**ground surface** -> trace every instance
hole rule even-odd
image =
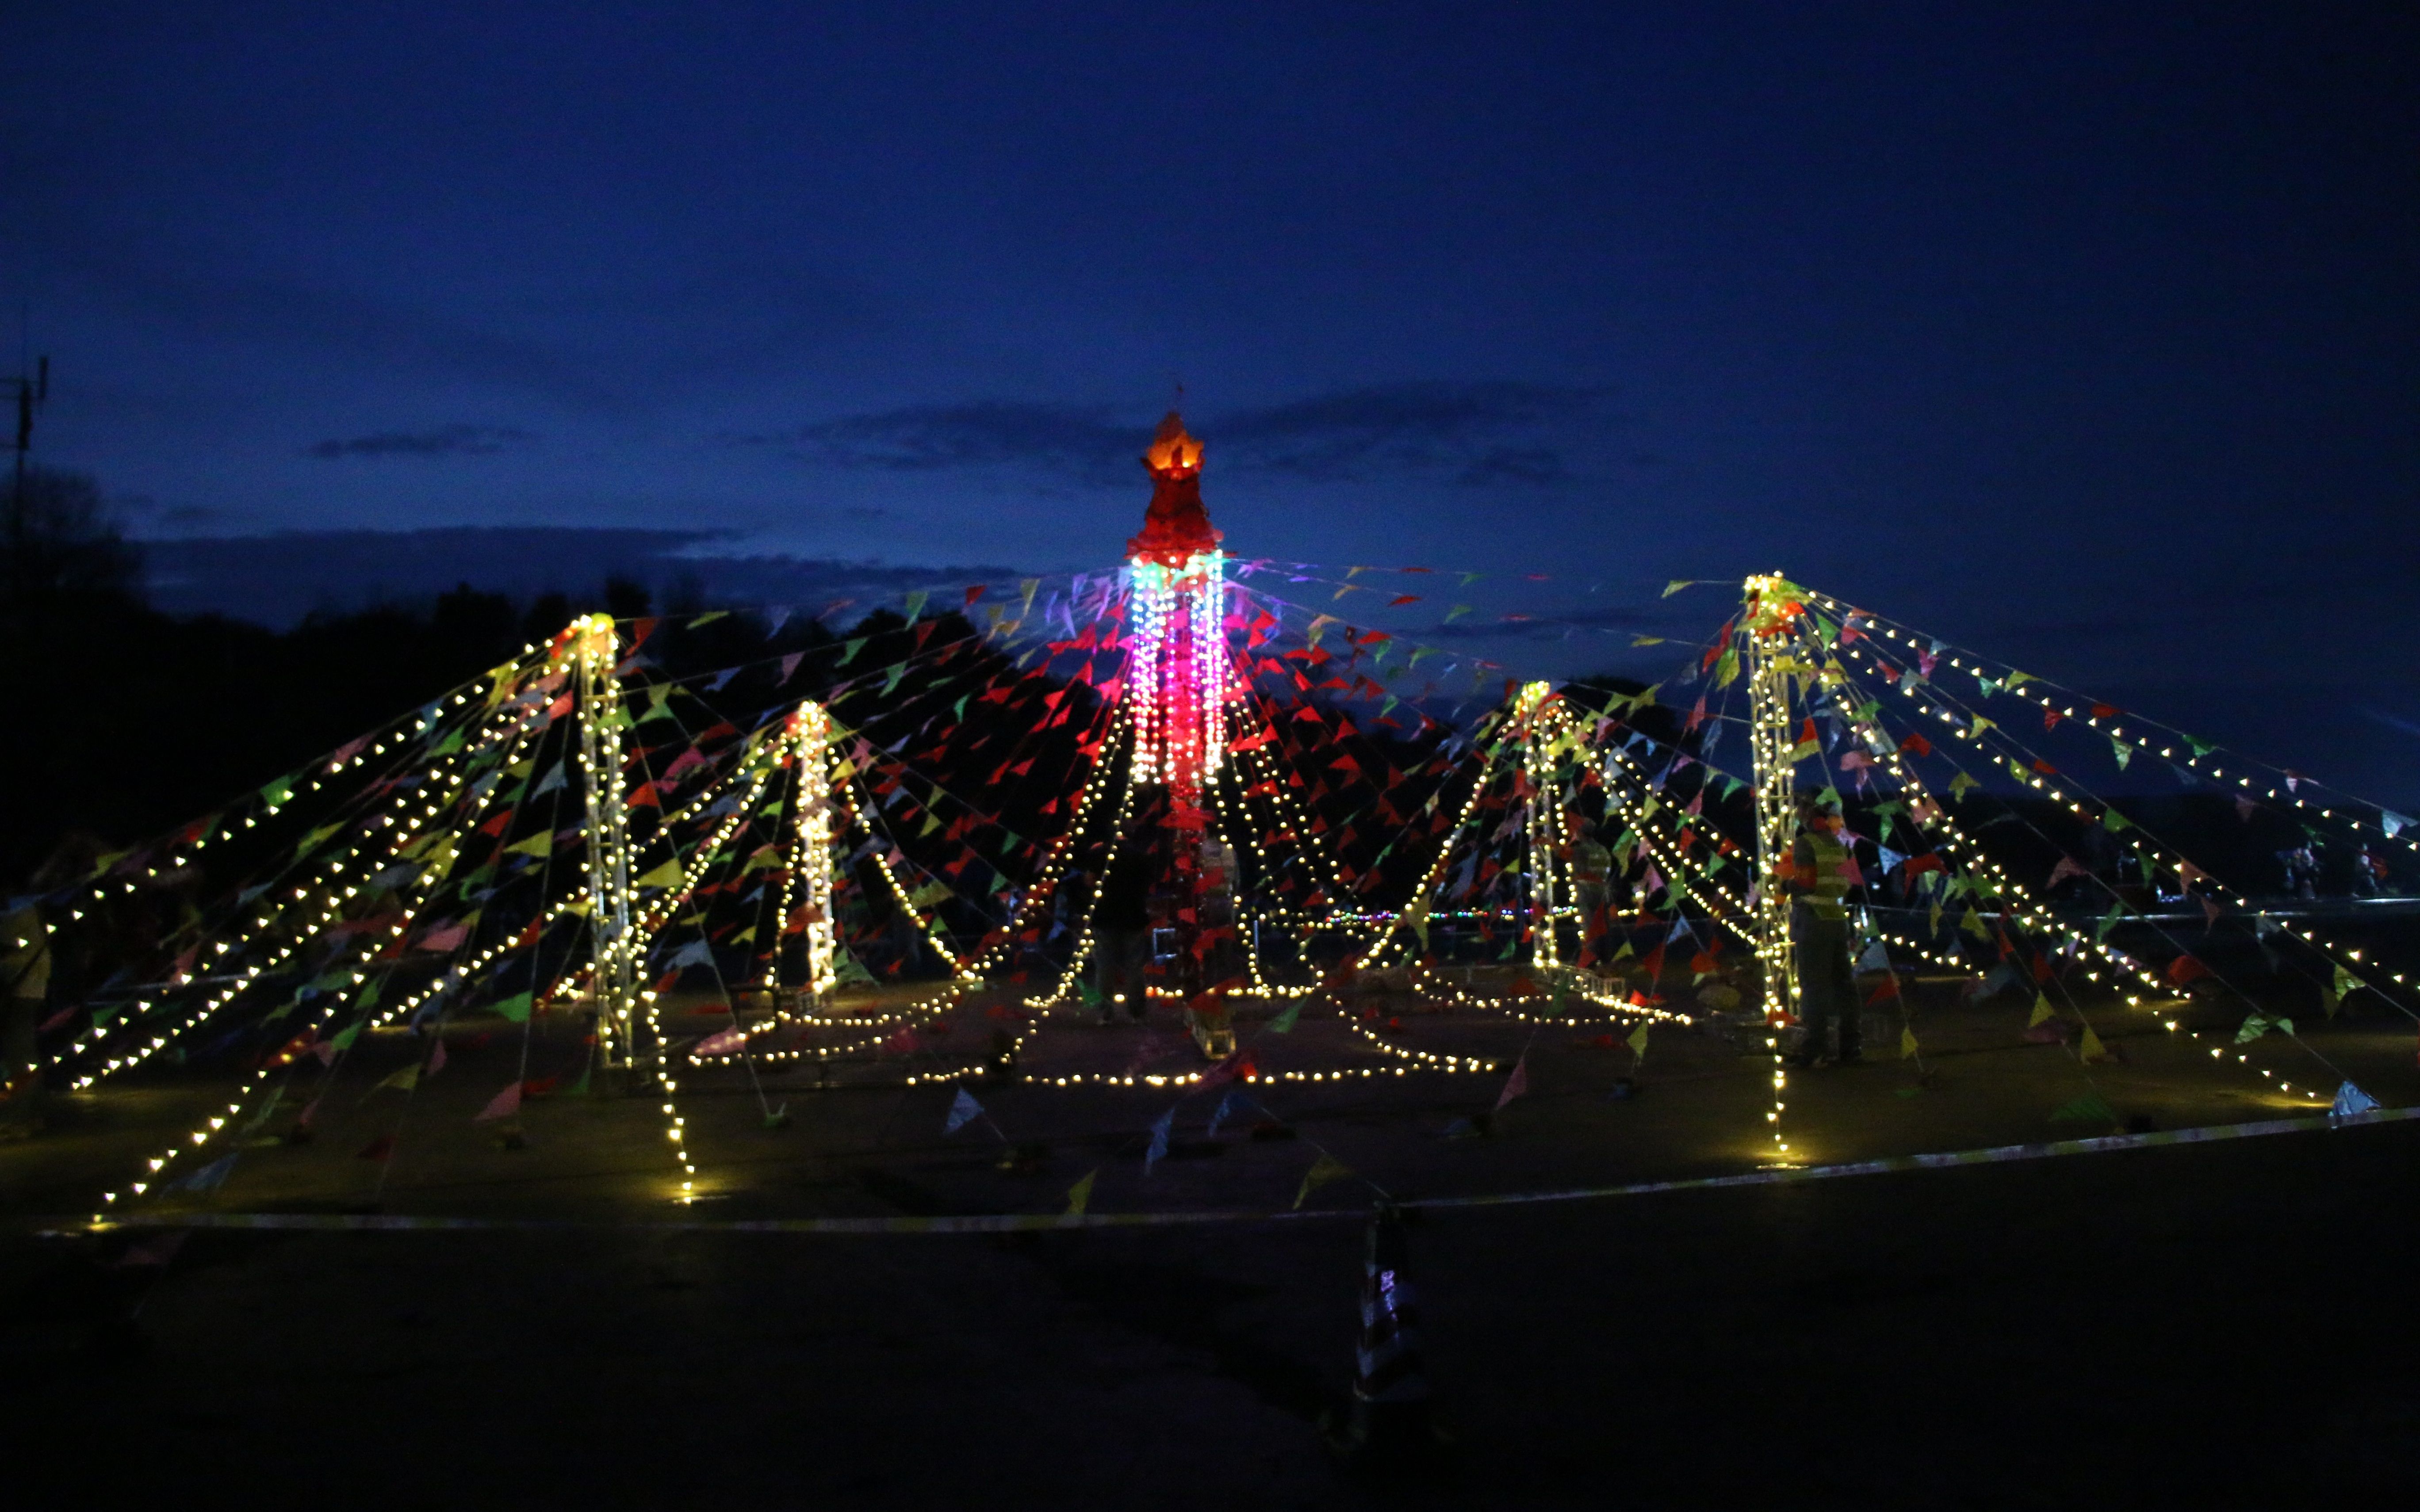
[[[248,1149],[215,1194],[178,1196],[196,1207],[560,1218],[545,1232],[194,1233],[163,1266],[110,1264],[129,1239],[0,1239],[0,1407],[14,1484],[252,1504],[667,1504],[779,1499],[845,1506],[1761,1504],[1883,1507],[2299,1502],[2401,1485],[2420,1442],[2420,1396],[2402,1366],[2417,1131],[2408,1124],[1788,1186],[1438,1211],[1412,1231],[1412,1275],[1423,1292],[1426,1355],[1451,1443],[1405,1487],[1378,1487],[1344,1472],[1317,1425],[1350,1385],[1367,1178],[1402,1195],[1474,1195],[1756,1169],[1771,1161],[1769,1066],[1756,1035],[1657,1028],[1642,1068],[1599,1027],[1487,1024],[1398,1004],[1402,1045],[1509,1062],[1527,1052],[1532,1090],[1472,1137],[1445,1131],[1489,1109],[1501,1076],[1391,1073],[1392,1058],[1367,1049],[1329,1010],[1259,1043],[1263,1070],[1390,1068],[1362,1079],[1259,1084],[1215,1140],[1204,1126],[1221,1090],[974,1085],[994,1124],[940,1133],[954,1088],[871,1085],[898,1067],[729,1069],[687,1075],[678,1102],[706,1201],[677,1191],[655,1096],[532,1102],[517,1149],[470,1116],[523,1069],[518,1039],[456,1030],[445,1071],[411,1095],[375,1088],[413,1049],[398,1038],[368,1041],[315,1119],[316,1137]],[[2086,1073],[2061,1046],[2024,1042],[2006,1006],[1966,1011],[1918,995],[1929,1074],[1893,1063],[1792,1077],[1784,1110],[1792,1158],[1817,1162],[2109,1133],[2048,1115],[2089,1089],[2120,1118],[2164,1128],[2271,1118],[2311,1108],[2321,1057],[2397,1106],[2420,1101],[2411,1035],[2384,1015],[2305,1026],[2211,1058],[2192,1009],[2095,1013],[2118,1057]],[[0,1153],[17,1216],[84,1211],[223,1094],[210,1082],[163,1075],[63,1108],[58,1132]],[[1322,1149],[1358,1173],[1311,1194],[1330,1217],[1031,1236],[793,1236],[638,1226],[761,1217],[1058,1211],[1068,1186],[1095,1171],[1094,1211],[1283,1211]],[[1048,1080],[1084,1071],[1139,1079],[1191,1068],[1169,1027],[1050,1025],[1028,1041],[1021,1071]],[[530,1047],[529,1074],[570,1080],[579,1035],[551,1025]],[[1173,1158],[1144,1173],[1145,1131],[1178,1107]]]

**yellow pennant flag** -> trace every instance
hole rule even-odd
[[[684,879],[684,871],[676,858],[664,862],[659,866],[633,879],[631,886],[642,887],[673,887],[680,886]]]
[[[1917,1057],[1919,1049],[1917,1040],[1914,1035],[1911,1027],[1903,1026],[1900,1045],[1900,1053],[1902,1059],[1914,1059]]]
[[[2088,1022],[2084,1027],[2079,1046],[2080,1058],[2086,1062],[2095,1062],[2108,1058],[2108,1053]]]
[[[389,1088],[409,1091],[414,1088],[420,1073],[420,1066],[416,1063],[406,1067],[380,1081],[374,1089]]]
[[[1650,1026],[1647,1022],[1641,1022],[1627,1038],[1626,1042],[1636,1060],[1642,1062],[1647,1046]]]
[[[2044,994],[2039,992],[2027,1025],[2028,1028],[2037,1026],[2055,1016],[2055,1010]]]
[[[551,853],[554,836],[550,832],[535,835],[505,847],[502,854],[508,855],[525,855],[542,857]]]
[[[1292,1207],[1298,1210],[1312,1191],[1341,1177],[1351,1174],[1350,1169],[1330,1156],[1323,1153],[1306,1174]]]
[[[1078,1217],[1085,1214],[1098,1172],[1096,1166],[1068,1189],[1065,1216]]]

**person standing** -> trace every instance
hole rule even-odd
[[[1799,831],[1781,887],[1792,899],[1790,928],[1800,989],[1797,1010],[1802,1030],[1793,1063],[1807,1069],[1824,1057],[1827,1041],[1837,1026],[1838,1064],[1862,1062],[1860,1008],[1855,990],[1845,897],[1854,878],[1854,863],[1839,836],[1844,824],[1838,812],[1814,794],[1799,798]]]

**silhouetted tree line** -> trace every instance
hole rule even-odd
[[[168,616],[145,602],[140,547],[125,538],[88,475],[36,468],[6,491],[7,522],[0,542],[0,893],[50,886],[100,854],[194,817],[497,664],[582,612],[647,613],[647,590],[616,580],[585,594],[548,593],[525,605],[463,585],[424,606],[384,605],[354,612],[316,612],[287,632],[219,615]]]

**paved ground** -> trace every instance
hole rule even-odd
[[[322,1104],[317,1138],[249,1150],[209,1204],[232,1209],[546,1215],[606,1226],[541,1233],[194,1234],[164,1267],[106,1265],[125,1241],[0,1241],[0,1358],[13,1484],[114,1499],[213,1494],[247,1503],[727,1504],[735,1497],[863,1505],[1592,1505],[1735,1500],[1822,1506],[2178,1505],[2360,1493],[2401,1485],[2420,1443],[2420,1397],[2401,1362],[2416,1132],[2405,1125],[1804,1185],[1435,1213],[1412,1235],[1430,1365],[1452,1443],[1406,1486],[1376,1487],[1338,1468],[1316,1427],[1349,1386],[1366,1186],[1346,1179],[1312,1196],[1335,1220],[1000,1237],[776,1237],[611,1227],[630,1219],[1056,1211],[1076,1178],[1096,1169],[1095,1211],[1283,1209],[1320,1148],[1393,1191],[1435,1196],[1744,1170],[1768,1159],[1766,1063],[1717,1035],[1657,1030],[1637,1097],[1609,1096],[1631,1067],[1596,1029],[1489,1026],[1448,1018],[1410,1024],[1406,1044],[1530,1061],[1532,1092],[1475,1138],[1442,1132],[1493,1103],[1500,1077],[1417,1075],[1255,1088],[1293,1138],[1202,1131],[1217,1091],[1180,1103],[1176,1158],[1143,1175],[1143,1132],[1174,1097],[1154,1088],[976,1087],[1011,1140],[1046,1147],[1023,1173],[997,1169],[1004,1141],[984,1125],[940,1136],[950,1088],[847,1087],[878,1068],[769,1076],[789,1125],[768,1129],[743,1075],[696,1076],[679,1100],[709,1200],[677,1209],[658,1101],[551,1097],[530,1105],[516,1149],[469,1116],[520,1068],[520,1044],[457,1030],[445,1072],[411,1096],[372,1087],[412,1052],[378,1041]],[[2046,1121],[2088,1085],[2121,1116],[2166,1128],[2307,1108],[2273,1087],[2322,1055],[2394,1104],[2420,1102],[2409,1029],[2382,1018],[2324,1025],[2218,1061],[2151,1012],[2101,1020],[2117,1060],[2084,1080],[2065,1052],[1928,1000],[1929,1082],[1900,1064],[1794,1078],[1786,1113],[1794,1155],[1824,1161],[2105,1132]],[[211,1087],[166,1075],[71,1107],[59,1134],[0,1152],[14,1213],[74,1211],[209,1103]],[[1066,1026],[1028,1043],[1028,1073],[1125,1068],[1151,1052],[1156,1030]],[[1261,1057],[1265,1068],[1377,1064],[1341,1024],[1311,1020]],[[558,1028],[533,1045],[534,1075],[571,1070],[577,1036]],[[354,1152],[399,1131],[391,1164]]]

